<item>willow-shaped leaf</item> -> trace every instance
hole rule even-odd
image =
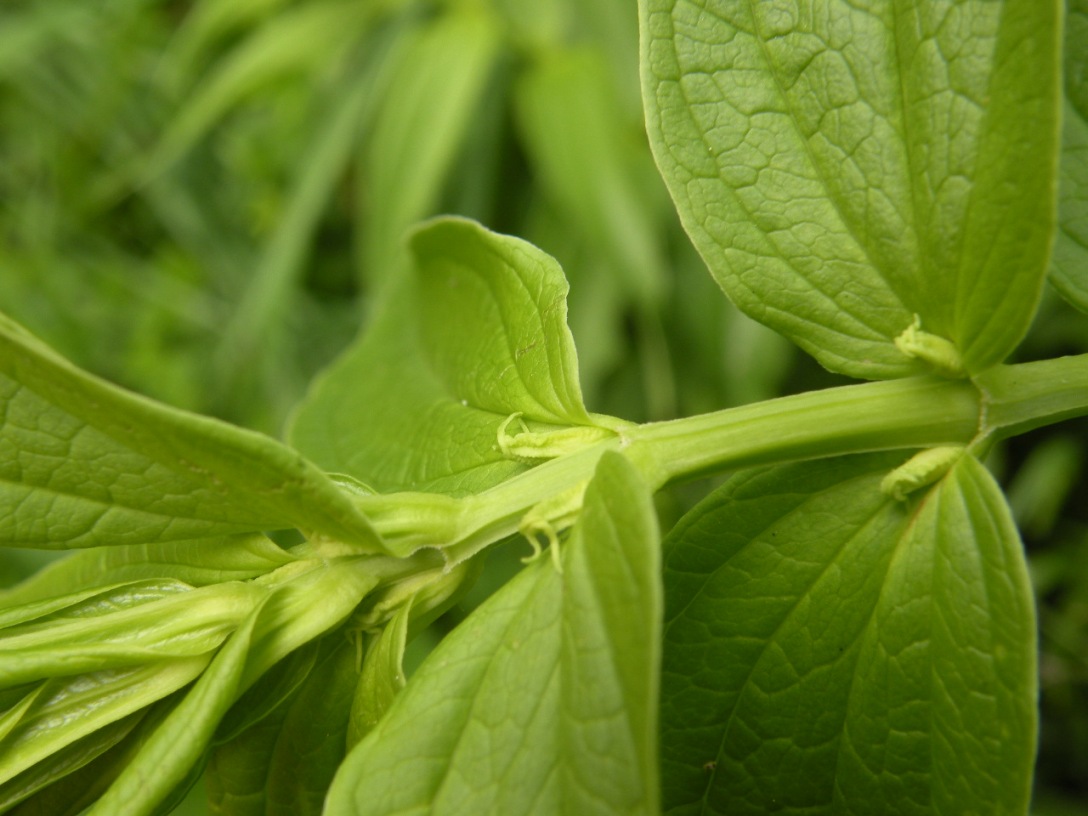
[[[438,212],[438,199],[459,148],[476,116],[489,78],[499,53],[499,29],[485,6],[462,5],[410,32],[403,47],[394,53],[388,85],[361,163],[361,193],[367,205],[363,225],[363,268],[369,283],[377,288],[384,286],[403,268],[403,235],[415,222]]]
[[[831,370],[864,378],[902,376],[914,368],[892,342],[919,314],[923,329],[953,342],[972,373],[998,363],[1015,347],[1030,323],[1046,270],[1055,220],[1054,185],[1058,139],[1060,0],[920,0],[902,3],[718,0],[642,0],[643,85],[652,147],[690,235],[722,288],[743,310],[791,338]]]
[[[666,617],[662,699],[664,799],[668,814],[899,814],[1026,813],[1035,747],[1035,630],[1032,600],[1021,545],[1001,493],[983,467],[966,456],[936,485],[902,503],[886,497],[878,486],[894,459],[884,454],[769,469],[737,475],[684,519],[666,541]]]
[[[384,718],[349,755],[330,789],[326,813],[335,816],[363,813],[401,814],[528,813],[649,814],[657,812],[656,712],[659,603],[657,533],[649,493],[629,464],[617,454],[605,454],[586,492],[583,513],[563,547],[562,573],[546,558],[541,558],[485,603],[437,648],[406,686]]]
[[[211,655],[163,661],[132,668],[108,669],[77,676],[47,680],[21,713],[17,722],[0,743],[0,784],[4,784],[42,762],[48,763],[70,745],[141,710],[192,682],[208,665]]]
[[[117,388],[72,366],[7,318],[0,315],[0,545],[63,548],[134,544],[196,538],[222,533],[298,528],[354,543],[372,552],[381,550],[377,536],[344,492],[298,453],[262,435],[171,408]]]
[[[201,586],[230,581],[244,581],[272,571],[297,559],[265,536],[257,534],[241,534],[201,539],[145,544],[124,545],[83,550],[51,563],[27,580],[10,589],[0,591],[0,610],[34,601],[48,602],[69,593],[93,593],[106,586],[134,581],[172,579],[193,586]],[[0,625],[4,625],[4,612],[0,611]]]

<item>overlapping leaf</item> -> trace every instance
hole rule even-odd
[[[653,149],[690,235],[723,289],[745,311],[796,341],[830,369],[863,378],[901,376],[915,369],[892,342],[919,314],[923,329],[954,342],[971,372],[999,362],[1015,347],[1030,323],[1046,269],[1055,220],[1054,187],[1058,134],[1060,0],[934,0],[860,5],[850,2],[751,3],[746,0],[642,0],[644,97]]]
[[[501,430],[514,413],[551,426],[582,426],[591,437],[598,432],[582,404],[574,345],[565,321],[567,285],[557,262],[526,242],[489,232],[475,223],[460,219],[438,219],[415,233],[411,241],[416,275],[396,281],[391,297],[358,343],[318,382],[296,416],[290,434],[291,442],[330,471],[350,474],[380,491],[423,490],[458,494],[483,490],[525,469],[527,465],[504,453],[498,442]]]
[[[736,476],[680,523],[666,542],[666,620],[662,699],[664,799],[669,814],[859,813],[903,814],[1024,813],[1030,791],[1035,742],[1035,632],[1031,594],[1020,542],[999,489],[975,459],[966,456],[935,486],[901,504],[883,495],[878,485],[895,457],[878,455],[768,469]]]
[[[136,544],[200,538],[216,534],[295,528],[349,542],[371,551],[382,550],[375,533],[344,492],[298,453],[262,435],[164,406],[110,385],[70,365],[7,318],[0,316],[0,543],[7,546],[66,548]]]
[[[345,638],[333,635],[324,640],[314,669],[291,697],[268,717],[216,749],[211,757],[207,778],[212,809],[224,816],[303,816],[320,814],[325,794],[335,771],[346,750],[347,711],[357,679],[354,650]]]
[[[380,724],[349,754],[329,793],[328,816],[363,813],[506,813],[651,814],[657,810],[656,726],[659,593],[657,533],[649,495],[630,465],[616,454],[605,454],[586,493],[583,515],[562,547],[562,574],[544,557],[493,596],[443,642],[413,677]]]

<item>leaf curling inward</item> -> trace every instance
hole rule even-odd
[[[372,323],[353,346],[317,380],[293,419],[289,433],[292,443],[330,471],[348,474],[381,492],[420,491],[462,496],[492,487],[527,469],[530,463],[597,442],[623,423],[586,412],[579,385],[576,353],[566,319],[567,284],[559,265],[542,251],[521,240],[492,232],[468,219],[444,217],[427,222],[411,233],[410,246],[415,262],[413,273],[394,280]],[[508,438],[514,413],[528,435]]]

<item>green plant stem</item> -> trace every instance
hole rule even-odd
[[[1022,434],[1036,428],[1088,413],[1088,355],[1077,355],[1011,366],[998,366],[978,376],[976,382],[984,397],[984,413],[979,434],[990,438],[1003,438]]]
[[[627,453],[654,487],[719,471],[855,452],[966,443],[978,432],[981,403],[979,392],[970,381],[921,377],[848,386],[801,394],[680,420],[642,425],[628,432]]]
[[[622,428],[616,436],[546,462],[483,493],[461,499],[422,493],[362,497],[362,509],[396,555],[406,555],[428,545],[442,549],[449,565],[462,562],[491,543],[517,532],[526,514],[535,508],[558,527],[570,516],[570,502],[555,502],[556,497],[575,494],[590,478],[604,450],[621,450],[655,489],[677,481],[740,468],[871,451],[979,444],[1088,412],[1088,354],[1037,363],[996,367],[973,381],[923,377],[853,385],[796,395],[693,417]]]

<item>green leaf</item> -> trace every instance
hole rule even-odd
[[[131,603],[121,598],[92,599],[104,614],[77,614],[71,617],[60,616],[5,629],[0,634],[0,648],[4,656],[0,663],[0,685],[9,686],[40,679],[91,672],[106,667],[121,667],[173,658],[194,657],[214,651],[267,595],[260,588],[248,583],[226,583],[180,592],[173,589],[163,594],[155,585],[148,590],[143,581],[121,587],[111,594],[121,596],[131,593],[136,596]]]
[[[565,322],[566,281],[554,260],[524,241],[490,232],[464,219],[437,219],[415,233],[411,245],[416,259],[415,275],[398,280],[375,320],[358,342],[317,383],[295,417],[290,432],[290,441],[328,470],[355,476],[380,491],[420,490],[461,495],[489,488],[526,469],[524,462],[500,449],[500,433],[513,413],[522,413],[525,420],[547,423],[540,431],[572,425],[591,442],[608,433],[593,425],[582,404],[573,342]]]
[[[180,411],[119,389],[72,366],[10,320],[0,314],[0,544],[8,546],[63,548],[134,544],[198,538],[216,534],[294,528],[349,542],[373,552],[382,551],[377,536],[344,492],[296,452],[260,434]]]
[[[4,782],[63,751],[69,745],[156,702],[188,684],[202,672],[210,661],[210,654],[195,657],[163,661],[132,668],[102,670],[81,675],[47,680],[13,727],[0,743],[0,782]]]
[[[433,368],[451,395],[469,404],[504,416],[517,411],[531,419],[563,425],[590,424],[582,402],[574,343],[566,322],[567,283],[558,262],[520,239],[499,236],[466,219],[442,218],[413,233],[411,247],[421,284],[421,323],[424,347]]]
[[[51,563],[27,580],[11,589],[0,591],[0,608],[5,609],[30,602],[58,598],[65,593],[96,592],[101,587],[140,580],[173,579],[192,586],[202,586],[231,581],[243,581],[268,573],[297,559],[265,536],[256,533],[182,541],[126,545],[83,550]]]
[[[214,741],[218,744],[233,742],[240,734],[247,732],[267,718],[275,715],[285,707],[285,703],[294,696],[313,671],[317,659],[318,641],[305,644],[274,665],[251,685],[232,706],[218,726]]]
[[[500,46],[498,29],[484,6],[463,5],[423,26],[396,55],[392,74],[361,164],[363,200],[367,203],[363,234],[363,270],[367,279],[380,289],[403,267],[403,235],[414,222],[435,213],[442,186],[479,105]]]
[[[572,52],[546,51],[518,82],[516,99],[521,129],[536,170],[545,189],[586,239],[609,259],[613,270],[621,276],[630,300],[643,306],[657,304],[663,295],[665,263],[657,203],[638,182],[638,170],[651,170],[644,148],[625,131],[621,103],[600,51],[587,49]]]
[[[548,558],[539,559],[476,610],[427,659],[374,730],[349,755],[331,787],[326,813],[337,816],[359,813],[560,813],[596,814],[653,813],[657,811],[656,726],[658,641],[660,601],[657,531],[648,490],[623,457],[605,453],[586,492],[583,513],[562,549],[562,574]]]
[[[873,455],[766,469],[737,475],[686,516],[666,540],[666,614],[661,713],[664,800],[668,814],[713,813],[1013,814],[1026,812],[1035,750],[1036,683],[1034,610],[1021,545],[1004,500],[989,474],[970,456],[963,457],[939,484],[901,504],[881,494],[880,480],[903,456]]]
[[[860,5],[842,0],[785,4],[724,0],[709,4],[680,0],[641,0],[643,84],[652,147],[688,231],[721,287],[744,311],[791,338],[833,371],[860,377],[896,377],[918,370],[892,343],[919,314],[923,330],[953,342],[971,373],[1000,362],[1017,344],[1032,319],[1046,267],[1055,220],[1054,183],[1058,137],[1060,0],[938,0]]]
[[[348,748],[353,747],[375,727],[389,709],[394,699],[406,684],[403,661],[407,640],[412,603],[411,598],[373,640],[366,650],[351,707],[347,736]]]
[[[321,642],[322,653],[314,670],[293,696],[270,717],[213,751],[208,771],[209,798],[215,812],[232,816],[251,814],[263,816],[303,816],[321,813],[323,800],[334,773],[344,755],[349,706],[357,677],[354,650],[346,639],[334,634]]]
[[[283,11],[271,17],[224,57],[188,96],[146,162],[145,176],[153,176],[159,173],[190,149],[228,112],[256,91],[292,75],[317,72],[354,41],[363,38],[380,8],[376,3],[357,3],[350,0],[330,0],[307,4]],[[169,72],[185,71],[185,66],[168,62],[164,69]],[[183,59],[185,54],[178,54],[173,60]]]
[[[155,813],[157,806],[181,784],[204,753],[220,719],[240,692],[246,671],[247,658],[255,627],[262,611],[258,607],[232,635],[184,698],[155,731],[106,792],[88,812],[88,816],[106,816],[122,812],[136,816]]]
[[[1059,198],[1059,228],[1055,241],[1051,280],[1065,299],[1082,311],[1088,311],[1088,3],[1083,0],[1068,0],[1065,24],[1064,61],[1065,89]]]
[[[108,765],[119,744],[125,741],[145,717],[146,710],[141,710],[100,728],[51,753],[47,759],[31,767],[0,786],[0,811],[25,815],[27,811],[54,816],[63,813],[79,814],[106,787],[102,780],[104,766]],[[7,810],[15,803],[23,803],[22,807],[14,811]]]

